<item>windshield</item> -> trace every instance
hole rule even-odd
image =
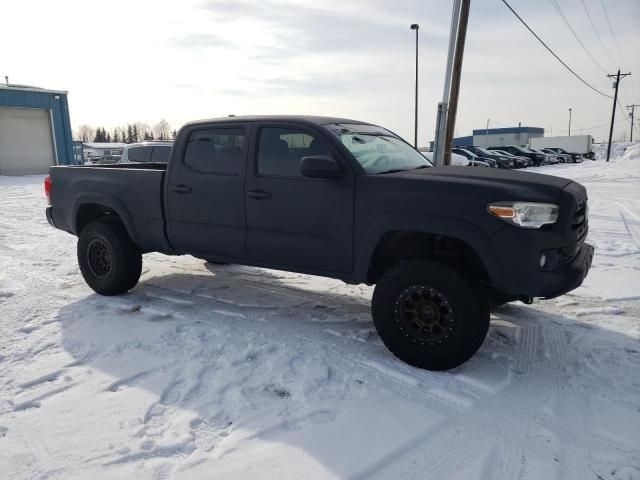
[[[368,174],[377,174],[431,167],[430,161],[405,142],[388,131],[380,127],[370,125],[350,124],[333,124],[327,126],[341,141]]]
[[[493,151],[490,151],[481,147],[475,147],[477,151],[484,155],[490,155],[488,156],[495,155],[497,154]]]
[[[520,153],[531,153],[531,151],[529,151],[525,148],[520,147],[516,146],[514,146],[510,147]]]

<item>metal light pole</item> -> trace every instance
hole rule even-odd
[[[571,134],[571,124],[572,112],[572,108],[569,108],[569,120],[568,135],[570,138]]]
[[[414,128],[415,126],[414,135],[414,146],[417,150],[418,146],[418,40],[419,24],[412,24],[410,27],[411,30],[415,30],[415,97]]]

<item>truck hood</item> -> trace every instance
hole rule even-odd
[[[452,191],[461,188],[461,193],[472,194],[474,190],[485,195],[498,197],[502,196],[501,200],[557,201],[561,190],[571,183],[569,179],[547,175],[518,171],[491,169],[490,170],[465,167],[449,166],[414,170],[376,175],[382,182],[385,178],[391,181],[404,180],[417,186],[421,184],[431,184],[435,187],[448,186],[447,190]]]
[[[429,168],[383,174],[357,176],[356,183],[358,212],[374,212],[394,218],[400,215],[424,215],[430,218],[445,217],[474,224],[490,235],[505,227],[507,223],[487,214],[487,206],[492,203],[502,201],[528,201],[560,204],[567,186],[574,183],[570,180],[553,176],[516,171],[449,166]]]

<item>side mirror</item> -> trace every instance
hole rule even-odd
[[[318,178],[333,179],[341,177],[343,174],[342,170],[336,161],[332,157],[325,155],[316,155],[301,158],[300,171],[303,176],[311,178]]]

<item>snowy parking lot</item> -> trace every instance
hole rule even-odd
[[[587,187],[590,199],[590,241],[596,249],[593,267],[583,286],[566,296],[529,305],[515,303],[493,310],[490,333],[478,354],[457,370],[439,374],[412,368],[395,359],[376,337],[369,306],[372,288],[311,276],[246,267],[210,265],[191,257],[145,256],[141,281],[129,295],[107,298],[94,294],[81,278],[75,256],[75,237],[49,227],[44,216],[43,176],[0,177],[0,478],[135,479],[204,478],[227,479],[571,479],[640,480],[640,153],[609,162],[597,161],[532,169],[577,180]]]

